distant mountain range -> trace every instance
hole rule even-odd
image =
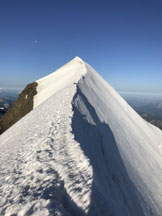
[[[158,102],[154,103],[151,103],[147,105],[136,108],[136,110],[140,112],[141,113],[147,113],[154,116],[161,116],[162,118],[162,102]]]
[[[152,103],[143,106],[137,107],[135,109],[144,119],[153,124],[161,129],[162,129],[162,102],[160,101],[161,102]]]
[[[19,92],[18,90],[12,90],[4,89],[0,89],[0,118],[4,115],[13,103],[14,103],[18,96]]]

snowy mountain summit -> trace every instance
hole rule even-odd
[[[78,57],[77,57],[53,73],[37,81],[32,86],[35,93],[30,93],[30,86],[28,86],[28,94],[22,93],[18,108],[22,106],[21,101],[26,101],[25,108],[30,101],[30,112],[2,134],[0,139],[0,215],[13,216],[31,215],[36,216],[58,215],[79,216],[83,215],[94,216],[162,216],[162,133],[159,129],[143,120],[110,85],[100,77],[100,75],[90,66]]]

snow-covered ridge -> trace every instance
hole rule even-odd
[[[90,66],[77,57],[67,64],[52,74],[37,81],[38,85],[38,93],[35,99],[35,109],[28,114],[3,134],[0,137],[0,215],[4,215],[8,216],[15,215],[51,216],[52,215],[105,216],[109,215],[114,216],[161,216],[162,208],[162,131],[143,120],[111,86]]]
[[[86,73],[86,69],[84,61],[80,58],[79,57],[75,57],[75,58],[63,66],[59,69],[45,77],[42,78],[36,81],[38,83],[37,90],[37,94],[34,98],[34,108],[35,108],[44,101],[51,96],[56,93],[70,85],[78,82],[82,76]]]

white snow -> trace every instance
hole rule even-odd
[[[54,73],[38,81],[38,93],[35,98],[35,109],[0,136],[0,147],[1,151],[0,158],[0,215],[35,215],[39,216],[54,215],[77,215],[102,216],[106,215],[117,216],[161,216],[162,208],[162,158],[161,154],[162,138],[162,134],[161,130],[143,120],[118,94],[110,85],[99,76],[94,69],[77,57]]]
[[[72,84],[77,83],[81,77],[82,76],[86,73],[85,65],[83,61],[83,60],[78,57],[75,57],[75,58],[62,67],[56,71],[45,77],[36,81],[38,84],[37,90],[37,94],[34,98],[34,108],[36,107],[44,101],[51,96],[55,94],[61,90]]]

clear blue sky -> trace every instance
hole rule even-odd
[[[91,65],[114,87],[118,90],[124,91],[151,92],[162,92],[162,0],[57,0],[0,0],[0,87],[23,87],[28,83],[40,78],[52,72],[76,56],[80,57]]]

